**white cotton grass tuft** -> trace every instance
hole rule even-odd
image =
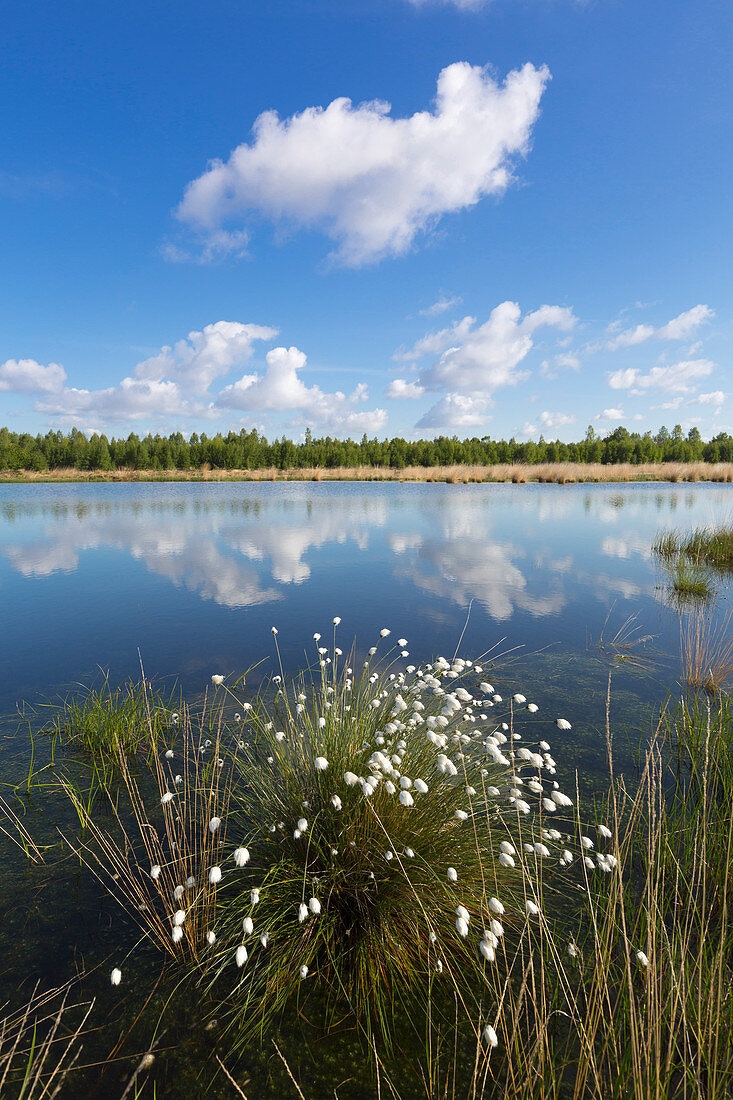
[[[299,973],[300,979],[303,980],[307,978],[309,971],[307,964],[300,965]]]
[[[490,1048],[495,1049],[498,1045],[498,1036],[492,1025],[486,1025],[483,1034],[485,1041]]]
[[[643,969],[647,969],[649,965],[649,958],[642,950],[637,950],[635,956],[638,963]]]
[[[151,867],[150,871],[150,875],[151,879],[156,880],[160,877],[161,873],[161,866],[156,864]]]
[[[112,969],[110,976],[111,985],[116,986],[120,985],[122,977],[122,973],[120,969],[116,967]]]
[[[557,838],[550,838],[540,799],[561,805],[553,793],[554,764],[548,743],[539,744],[532,708],[519,693],[506,692],[504,707],[492,686],[478,679],[481,668],[455,658],[436,658],[430,668],[398,660],[408,641],[400,636],[370,653],[366,672],[348,678],[345,658],[334,646],[344,636],[333,634],[329,650],[313,655],[302,681],[279,680],[268,672],[266,692],[251,709],[232,698],[243,719],[237,727],[227,710],[227,728],[242,741],[230,776],[208,795],[210,809],[198,815],[209,845],[202,844],[203,860],[180,842],[181,852],[152,848],[164,860],[161,898],[169,926],[176,905],[185,913],[183,946],[217,966],[226,959],[231,981],[249,996],[249,979],[257,989],[262,965],[295,990],[299,975],[320,981],[322,947],[340,926],[333,900],[334,881],[346,874],[374,905],[375,916],[381,918],[384,896],[414,909],[430,972],[448,974],[458,953],[493,980],[513,945],[512,928],[527,936],[539,927],[539,906],[534,903],[537,863],[523,854],[524,841],[542,838],[557,864],[564,843],[575,849],[561,813]],[[178,805],[183,826],[191,799],[200,797],[201,783],[194,783],[188,743],[175,744],[176,763],[161,769],[163,790],[172,782],[174,766],[187,772],[167,822],[175,839]],[[371,984],[400,977],[399,951],[368,966],[366,977]],[[217,774],[215,753],[225,755],[218,739],[195,764]],[[433,873],[438,889],[418,900],[411,884]],[[346,955],[329,964],[350,995]],[[196,885],[174,893],[174,884],[193,869]],[[602,830],[592,821],[591,833],[601,851],[613,845],[601,843]],[[485,858],[486,891],[472,846]],[[584,874],[577,854],[569,878]],[[232,835],[234,822],[247,822],[241,833]],[[260,1012],[254,998],[247,1011]],[[505,949],[503,921],[511,947]]]
[[[225,677],[220,674],[215,674],[211,676],[212,683],[216,686],[220,686],[224,681]]]
[[[556,718],[555,723],[558,729],[563,730],[568,730],[572,729],[571,723],[565,719],[561,718]]]
[[[173,793],[166,791],[162,796],[160,801],[161,805],[165,805],[172,801],[175,797]]]

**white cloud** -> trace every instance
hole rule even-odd
[[[350,99],[338,98],[325,108],[311,107],[282,121],[275,111],[266,111],[255,120],[252,143],[237,146],[226,162],[214,159],[204,173],[188,185],[176,215],[197,232],[214,235],[233,222],[256,214],[275,222],[320,228],[337,243],[336,258],[353,266],[408,251],[418,233],[432,227],[443,215],[475,204],[488,195],[499,195],[511,184],[513,158],[526,154],[550,71],[528,64],[509,73],[501,86],[485,69],[457,61],[439,74],[434,112],[422,111],[406,118],[390,118],[390,104],[376,100],[354,107]]]
[[[55,363],[44,366],[32,359],[9,359],[0,366],[0,391],[16,393],[57,393],[61,391],[67,376],[63,367]]]
[[[693,392],[694,387],[689,384],[692,381],[709,376],[715,368],[715,364],[705,358],[696,360],[685,360],[672,364],[653,367],[646,375],[637,369],[620,370],[611,374],[608,379],[609,387],[616,389],[634,389],[640,392],[649,388],[656,388],[683,393]]]
[[[264,326],[234,322],[221,321],[205,326],[203,330],[190,332],[187,338],[179,341],[172,347],[163,347],[157,355],[138,364],[133,372],[136,379],[151,380],[173,379],[192,392],[199,394],[206,393],[216,378],[226,376],[235,367],[251,357],[254,341],[269,341],[277,335],[277,329]]]
[[[230,231],[220,229],[204,234],[199,234],[198,249],[184,248],[174,242],[168,241],[161,246],[160,252],[164,259],[172,263],[188,263],[192,262],[204,265],[213,264],[228,259],[242,259],[248,255],[249,234],[246,230]]]
[[[576,354],[568,352],[563,352],[554,356],[552,360],[544,360],[540,365],[540,374],[551,381],[558,377],[560,371],[567,369],[577,371],[581,368],[581,361]]]
[[[520,434],[527,436],[537,434],[538,430],[537,426],[528,421],[525,421],[520,430]]]
[[[388,386],[386,390],[386,395],[391,398],[396,399],[416,399],[422,397],[425,392],[424,388],[416,381],[409,381],[398,378],[392,381]]]
[[[637,345],[648,340],[655,334],[655,330],[653,326],[643,324],[639,324],[633,328],[625,330],[620,333],[613,339],[607,345],[610,350]]]
[[[490,394],[499,387],[516,384],[524,375],[516,373],[515,369],[533,347],[532,333],[541,325],[550,325],[565,330],[571,329],[576,321],[571,309],[544,306],[521,319],[521,310],[517,303],[506,301],[495,307],[487,321],[476,329],[474,319],[466,318],[460,323],[462,343],[446,348],[436,362],[420,374],[420,382],[429,389],[447,389],[467,394]],[[459,335],[457,326],[455,336]]]
[[[489,400],[481,398],[476,398],[456,393],[451,393],[446,395],[430,408],[416,424],[416,429],[461,429],[476,428],[486,424],[491,418],[487,412]]]
[[[574,415],[561,413],[560,412],[554,413],[547,411],[543,411],[539,417],[539,421],[543,428],[549,430],[553,430],[559,427],[570,425],[574,423],[576,419]]]
[[[618,370],[611,374],[608,379],[608,385],[614,389],[625,389],[634,386],[639,373],[637,369],[631,368]]]
[[[494,308],[486,322],[477,327],[475,318],[467,316],[449,327],[423,336],[411,349],[399,351],[394,358],[405,361],[415,361],[430,355],[439,356],[432,364],[422,369],[416,384],[421,390],[433,392],[445,391],[445,395],[421,419],[416,426],[420,428],[446,427],[463,428],[473,427],[486,421],[492,395],[500,387],[515,385],[526,377],[528,373],[515,370],[534,347],[534,334],[542,325],[570,332],[577,321],[571,308],[544,305],[523,317],[518,303],[505,301]]]
[[[619,421],[627,418],[623,410],[619,408],[608,408],[604,410],[594,418],[597,421]]]
[[[349,397],[341,392],[325,393],[317,386],[307,387],[297,374],[306,366],[306,355],[296,347],[279,347],[268,351],[266,358],[267,368],[264,374],[246,374],[219,393],[216,403],[220,409],[236,409],[244,411],[300,411],[310,423],[348,433],[380,431],[388,418],[385,410],[358,411],[358,403],[368,399],[367,387],[361,382]]]
[[[458,296],[449,297],[443,296],[430,306],[424,309],[419,311],[420,315],[425,316],[433,316],[441,314],[449,310],[462,302],[462,298]]]
[[[457,342],[465,339],[476,322],[476,317],[466,316],[449,327],[427,334],[416,341],[412,348],[398,350],[393,357],[396,361],[405,362],[414,362],[428,355],[438,354]]]
[[[307,364],[305,354],[294,347],[272,349],[267,353],[265,374],[246,373],[216,393],[212,388],[215,382],[241,367],[252,357],[254,342],[271,340],[278,334],[276,329],[259,325],[220,321],[193,332],[171,347],[165,345],[158,354],[138,363],[131,376],[123,378],[119,384],[95,391],[59,385],[56,392],[45,394],[35,405],[36,410],[48,414],[56,424],[94,425],[95,429],[142,420],[158,424],[166,420],[195,417],[215,420],[236,409],[252,413],[302,413],[307,422],[340,434],[357,434],[379,432],[388,421],[384,409],[366,409],[362,406],[368,399],[368,388],[360,382],[351,394],[323,392],[318,386],[306,386],[297,374]]]
[[[711,308],[703,304],[699,304],[689,310],[679,315],[658,330],[656,334],[658,339],[681,340],[686,339],[702,324],[712,319],[715,315]]]
[[[707,393],[700,394],[694,399],[696,403],[707,405],[720,406],[724,404],[726,399],[726,394],[722,391],[718,390]]]
[[[172,381],[149,381],[126,377],[116,386],[94,391],[69,387],[54,396],[37,401],[35,408],[65,422],[76,425],[82,420],[86,422],[91,419],[100,423],[117,423],[145,418],[159,419],[168,416],[190,415],[192,411],[182,394],[178,384]]]
[[[627,329],[619,333],[611,340],[606,345],[609,350],[616,350],[620,348],[634,346],[647,341],[652,338],[663,340],[685,340],[702,324],[710,320],[715,316],[714,312],[708,305],[699,304],[682,313],[659,328],[646,324],[639,324],[633,328]],[[611,331],[617,326],[611,325],[608,330]]]

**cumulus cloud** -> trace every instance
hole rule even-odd
[[[608,379],[609,386],[614,389],[633,389],[639,392],[652,388],[685,393],[693,392],[694,388],[690,383],[710,375],[715,367],[714,363],[705,359],[685,360],[672,364],[656,366],[646,373],[636,369],[619,370],[611,374]]]
[[[387,421],[386,410],[378,409],[359,411],[358,404],[368,399],[368,389],[361,382],[349,397],[341,392],[325,393],[316,385],[307,387],[298,374],[306,365],[306,355],[296,347],[279,347],[268,351],[266,358],[267,367],[264,374],[246,374],[220,392],[217,398],[218,408],[248,411],[300,411],[310,423],[348,433],[379,431]]]
[[[213,160],[204,173],[189,184],[176,212],[179,219],[198,233],[217,234],[256,214],[277,223],[320,228],[336,243],[336,259],[354,266],[407,252],[418,233],[432,227],[443,215],[472,206],[488,195],[501,195],[512,181],[514,158],[527,153],[542,94],[550,77],[548,69],[527,64],[498,83],[486,69],[457,61],[439,74],[434,111],[422,111],[405,118],[391,118],[389,103],[373,101],[354,106],[348,98],[338,98],[325,108],[311,107],[284,120],[274,111],[266,111],[255,120],[252,141],[235,147],[227,161]]]
[[[521,319],[521,310],[517,303],[506,301],[495,307],[487,321],[479,327],[468,326],[462,341],[458,346],[448,347],[434,364],[422,373],[420,380],[428,389],[447,389],[464,393],[490,394],[499,387],[516,384],[525,375],[516,372],[517,365],[523,361],[533,346],[533,334],[540,325],[548,325],[565,330],[571,329],[576,321],[571,309],[544,306]],[[460,325],[473,319],[467,318]]]
[[[539,416],[539,421],[543,428],[550,430],[554,430],[559,427],[570,425],[574,423],[576,419],[574,415],[557,412],[544,411]]]
[[[386,424],[387,414],[383,409],[364,409],[369,390],[361,382],[349,396],[339,391],[332,394],[302,382],[298,373],[306,364],[306,355],[295,347],[271,349],[267,354],[265,373],[245,373],[215,393],[214,384],[251,360],[255,343],[273,340],[278,330],[267,326],[220,321],[207,326],[137,364],[132,373],[116,385],[94,391],[63,386],[66,374],[52,392],[49,383],[34,407],[60,424],[94,425],[95,430],[131,421],[162,422],[190,417],[215,419],[237,409],[249,413],[301,413],[307,422],[340,434],[359,434],[377,432]],[[8,379],[12,381],[16,372],[8,370]]]
[[[395,357],[401,360],[414,362],[429,355],[439,356],[433,363],[422,369],[417,380],[417,387],[429,392],[446,392],[419,422],[418,428],[452,427],[457,428],[474,427],[484,421],[494,392],[501,387],[515,385],[526,377],[528,373],[516,369],[533,348],[535,331],[543,326],[570,331],[577,321],[571,308],[545,305],[523,317],[518,303],[505,301],[494,308],[486,322],[478,326],[475,318],[468,316],[449,327],[423,336],[410,350],[401,350]]]
[[[457,393],[449,393],[432,406],[415,425],[417,429],[438,429],[448,427],[455,429],[475,428],[485,424],[490,418],[487,412],[490,403],[485,398],[477,398]]]
[[[96,423],[115,423],[146,418],[157,419],[168,416],[189,415],[192,410],[175,381],[141,381],[127,376],[116,386],[98,390],[79,389],[72,387],[65,388],[54,396],[39,400],[36,404],[36,409],[64,422],[76,424],[92,420]]]
[[[417,381],[409,381],[398,378],[392,381],[388,386],[386,390],[386,395],[391,398],[396,399],[416,399],[422,397],[426,391]]]
[[[157,355],[139,363],[134,370],[135,379],[159,381],[173,379],[186,389],[197,394],[205,394],[216,378],[226,376],[235,367],[252,356],[254,341],[269,341],[277,335],[277,329],[253,324],[221,321],[205,326],[203,330],[190,332],[186,338],[179,341],[172,347],[163,347]]]
[[[55,363],[51,363],[45,366],[32,359],[9,359],[0,366],[0,391],[15,393],[57,393],[62,390],[67,377],[66,373],[63,367]]]
[[[707,405],[720,406],[724,404],[726,399],[726,394],[722,391],[718,390],[707,393],[699,394],[695,399],[696,403]]]
[[[714,312],[708,305],[700,304],[682,313],[659,328],[646,324],[639,324],[632,328],[621,331],[612,339],[606,345],[609,350],[615,350],[640,344],[654,338],[662,340],[681,340],[686,339],[704,323],[710,320],[715,316]]]
[[[595,416],[595,421],[617,421],[627,419],[623,409],[617,408],[607,408]]]

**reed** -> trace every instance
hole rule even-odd
[[[238,469],[201,468],[188,470],[144,470],[119,468],[112,471],[85,471],[72,468],[61,468],[44,471],[0,471],[0,482],[50,482],[63,481],[84,482],[107,481],[113,482],[144,481],[381,481],[396,482],[405,481],[459,483],[471,482],[522,483],[536,482],[552,484],[635,482],[733,482],[733,463],[698,463],[657,463],[635,464],[567,463],[417,466],[398,468],[377,466]]]
[[[694,607],[681,618],[682,679],[686,686],[694,690],[701,690],[710,694],[718,694],[727,688],[733,679],[733,632],[731,620],[733,612],[728,611],[721,621],[714,608]]]
[[[25,1100],[50,1100],[61,1093],[81,1054],[86,1023],[95,1001],[78,1004],[69,1002],[70,985],[40,994],[37,987],[27,1004],[19,1010],[6,1013],[0,1021],[0,1095]]]

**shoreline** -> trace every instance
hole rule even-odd
[[[138,470],[122,468],[110,471],[67,468],[43,471],[12,470],[0,471],[0,484],[215,482],[363,481],[462,484],[474,483],[553,484],[635,482],[696,482],[733,483],[733,463],[694,463],[608,464],[557,463],[532,465],[504,464],[489,466],[454,465],[450,466],[392,468],[388,467],[315,467],[282,469],[274,468],[235,470],[201,468],[185,470]]]

